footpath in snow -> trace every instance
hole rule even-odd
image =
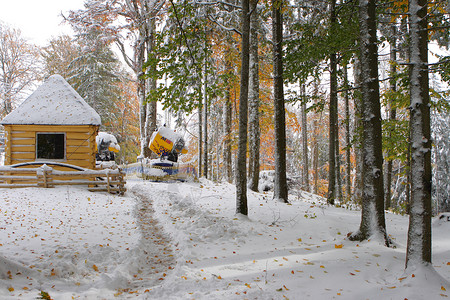
[[[54,299],[316,299],[446,299],[450,294],[450,222],[437,219],[433,221],[433,265],[436,273],[423,268],[411,274],[404,274],[405,253],[408,217],[386,213],[387,228],[396,248],[387,248],[376,241],[358,243],[347,241],[346,234],[359,228],[360,211],[327,206],[321,198],[305,192],[291,192],[289,205],[273,201],[270,193],[264,194],[249,192],[249,217],[236,217],[235,212],[235,186],[225,183],[217,184],[203,179],[200,183],[153,183],[135,180],[128,182],[128,191],[124,197],[89,192],[77,187],[63,187],[52,189],[40,189],[0,190],[3,201],[0,207],[0,299],[36,299],[41,290],[47,292]]]

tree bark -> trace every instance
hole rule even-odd
[[[355,175],[354,192],[352,197],[353,201],[361,205],[362,205],[362,192],[363,188],[362,179],[363,159],[362,150],[362,96],[360,90],[356,90],[354,99],[355,111],[355,118],[354,123],[356,139],[354,140],[356,141],[354,149],[355,153]],[[357,56],[355,59],[355,71],[354,78],[356,86],[361,86],[361,63]]]
[[[248,109],[248,97],[249,75],[249,53],[250,31],[250,23],[249,0],[242,0],[242,34],[241,67],[240,92],[239,105],[239,136],[237,160],[236,173],[236,214],[248,215],[247,196],[247,182],[246,173],[247,168],[246,164],[247,142]]]
[[[208,161],[208,108],[207,83],[208,78],[207,77],[206,62],[205,64],[205,69],[203,99],[203,109],[204,115],[203,122],[203,128],[204,136],[203,140],[204,144],[203,159],[203,173],[205,178],[208,178],[208,168],[209,170]]]
[[[301,108],[301,120],[302,140],[303,166],[302,170],[303,186],[304,190],[310,192],[309,177],[309,171],[308,148],[308,138],[307,121],[306,102],[306,98],[305,85],[301,83],[301,95],[302,99]]]
[[[365,240],[371,237],[377,238],[384,241],[385,245],[389,245],[385,227],[384,204],[384,191],[383,172],[381,116],[378,74],[378,67],[376,25],[376,0],[362,0],[359,2],[360,50],[362,78],[362,95],[364,100],[362,109],[363,133],[363,177],[362,213],[360,230],[350,236],[350,240]]]
[[[328,191],[327,202],[332,205],[335,203],[336,195],[336,153],[337,119],[337,62],[336,53],[331,53],[330,58],[330,91],[329,114],[329,152],[328,156],[329,158],[328,181]],[[330,16],[331,27],[335,26],[336,20],[335,10],[336,0],[331,0],[331,18]]]
[[[199,104],[198,111],[198,176],[201,177],[203,176],[203,162],[202,158],[203,154],[203,106],[202,101],[201,99]]]
[[[225,135],[224,142],[223,151],[224,161],[225,177],[228,182],[232,183],[233,179],[232,168],[232,162],[231,139],[232,110],[231,92],[231,88],[230,79],[232,72],[230,57],[229,48],[226,52],[225,64],[226,76],[227,83],[226,84],[226,88],[224,106],[223,121],[224,137]]]
[[[396,78],[397,69],[395,63],[397,60],[397,51],[396,26],[395,23],[392,27],[392,36],[390,40],[390,63],[391,61],[390,70],[390,77],[392,78],[390,81],[390,88],[391,92],[396,92],[397,89],[395,76]],[[392,178],[393,162],[390,156],[390,152],[388,148],[387,153],[388,158],[387,159],[386,177],[385,196],[385,209],[391,208],[391,197]],[[393,124],[396,120],[396,109],[393,104],[392,98],[389,102],[389,119]],[[389,131],[389,138],[392,138],[392,133]]]
[[[345,150],[346,154],[346,159],[345,168],[346,172],[345,179],[345,195],[346,201],[350,201],[351,197],[351,143],[350,120],[349,96],[348,89],[349,85],[348,82],[348,78],[347,65],[343,66],[344,86],[345,91],[344,95],[345,103],[345,130],[346,134],[345,136],[346,146]]]
[[[249,92],[249,162],[248,164],[249,168],[248,172],[249,176],[249,188],[253,191],[258,192],[260,164],[260,141],[259,108],[260,97],[259,84],[259,70],[258,39],[258,31],[259,27],[258,14],[255,8],[257,1],[252,1],[251,6],[253,11],[250,17],[250,69]]]
[[[285,120],[285,107],[284,100],[283,77],[282,43],[283,39],[282,6],[282,2],[274,0],[272,2],[273,41],[274,63],[274,107],[275,111],[274,115],[275,147],[275,168],[274,191],[274,199],[283,202],[288,203],[288,191],[286,175],[286,143]]]
[[[410,125],[411,147],[411,191],[410,218],[408,234],[406,264],[407,268],[425,264],[430,265],[432,260],[431,249],[431,189],[432,185],[431,162],[431,150],[430,105],[428,67],[428,58],[427,0],[410,0],[410,53],[411,57],[410,64]]]

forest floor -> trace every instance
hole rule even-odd
[[[1,189],[0,222],[0,299],[36,299],[42,290],[55,299],[313,299],[443,299],[450,296],[450,223],[445,219],[433,219],[433,268],[423,268],[404,273],[408,217],[386,212],[387,231],[395,244],[388,249],[378,240],[356,243],[348,240],[346,234],[359,228],[360,211],[351,207],[328,206],[322,197],[300,191],[290,191],[290,205],[273,201],[271,193],[248,193],[249,217],[235,216],[235,186],[225,183],[216,183],[209,181],[177,183],[154,183],[129,179],[125,196],[89,192],[80,187],[60,187],[52,189],[29,188],[13,190]]]

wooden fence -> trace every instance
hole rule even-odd
[[[44,164],[42,166],[34,168],[7,166],[0,166],[0,188],[42,187],[45,188],[51,188],[60,185],[87,185],[89,191],[105,191],[109,193],[123,195],[126,190],[124,177],[125,173],[119,169],[115,169],[93,170],[87,169],[71,171],[62,171],[56,170]]]

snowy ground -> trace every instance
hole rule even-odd
[[[54,299],[285,299],[442,299],[450,297],[450,222],[433,220],[433,265],[437,273],[424,268],[404,274],[406,237],[408,222],[407,217],[391,214],[386,215],[387,228],[396,248],[387,248],[374,241],[359,243],[347,241],[346,234],[359,228],[360,212],[325,205],[320,198],[304,192],[290,195],[291,205],[274,202],[270,194],[249,193],[249,218],[236,217],[234,185],[217,184],[204,180],[199,183],[153,183],[137,181],[128,181],[128,191],[123,197],[100,193],[91,193],[80,187],[62,187],[51,189],[0,189],[0,299],[36,299],[43,290]]]

